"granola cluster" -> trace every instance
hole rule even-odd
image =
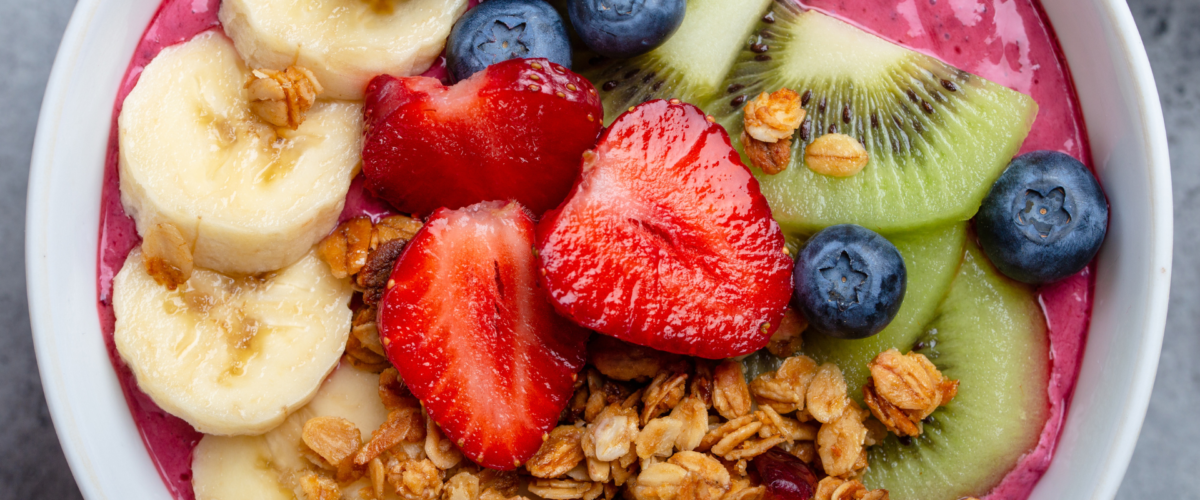
[[[899,436],[915,437],[923,432],[923,420],[940,406],[950,401],[957,393],[958,381],[946,379],[940,372],[924,355],[912,352],[902,356],[897,349],[891,349],[878,355],[869,365],[871,377],[863,389],[864,400],[873,415],[886,426],[889,431]]]
[[[848,397],[851,389],[836,364],[821,364],[800,353],[804,318],[789,310],[767,349],[782,360],[772,369],[747,377],[745,362],[733,359],[718,362],[662,352],[597,334],[590,342],[587,367],[578,376],[574,392],[556,427],[544,435],[539,452],[513,472],[504,473],[480,468],[466,459],[428,416],[387,361],[375,323],[376,309],[397,256],[421,226],[415,219],[396,215],[373,223],[365,217],[346,221],[319,245],[320,255],[339,276],[350,277],[362,294],[344,359],[360,368],[380,373],[379,395],[389,412],[387,421],[363,443],[351,422],[331,417],[313,418],[304,425],[304,450],[320,470],[298,481],[310,499],[339,497],[341,487],[366,476],[374,499],[393,493],[404,500],[513,500],[524,486],[529,495],[554,500],[610,500],[619,495],[629,500],[761,500],[767,491],[750,462],[775,447],[799,459],[817,474],[816,500],[887,500],[887,490],[868,490],[859,480],[868,465],[867,448],[883,441],[889,431],[901,436],[919,436],[923,419],[955,396],[958,382],[947,379],[923,355],[892,350],[880,354],[870,365],[872,377],[863,389],[867,410]]]
[[[386,357],[376,324],[377,306],[387,288],[393,265],[406,244],[423,225],[419,220],[401,215],[393,215],[374,222],[366,216],[355,217],[342,223],[316,247],[319,257],[329,265],[333,276],[340,278],[351,277],[356,288],[361,294],[361,305],[354,314],[351,332],[343,358],[358,368],[379,373],[391,366]]]
[[[250,99],[250,110],[265,122],[280,128],[297,129],[304,120],[304,115],[312,106],[323,89],[312,72],[302,67],[290,66],[286,70],[256,69],[252,71],[252,78],[246,85]]]
[[[741,138],[744,150],[751,161],[766,173],[772,175],[784,171],[791,160],[791,138],[804,121],[806,113],[801,104],[801,96],[791,89],[783,88],[770,94],[764,92],[746,104],[743,117],[744,129]]]
[[[191,248],[177,227],[169,223],[158,223],[148,228],[145,232],[141,247],[144,265],[148,274],[160,285],[170,290],[174,290],[180,285],[188,281],[193,271],[193,257]]]

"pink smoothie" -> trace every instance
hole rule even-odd
[[[1052,149],[1068,153],[1092,166],[1086,134],[1071,79],[1053,33],[1036,0],[801,0],[804,4],[849,21],[894,42],[938,57],[953,65],[1033,96],[1041,108],[1022,150]],[[126,216],[119,200],[117,120],[124,98],[136,83],[145,65],[165,47],[187,40],[201,32],[220,27],[216,13],[221,0],[164,0],[142,37],[118,91],[114,107],[102,195],[98,265],[99,316],[109,354],[141,436],[169,491],[176,500],[193,500],[190,463],[192,450],[201,436],[185,422],[164,412],[139,389],[133,376],[116,353],[113,337],[112,281],[130,250],[141,242],[132,220]],[[1077,275],[1039,290],[1039,298],[1047,317],[1051,340],[1051,374],[1047,397],[1051,414],[1036,448],[1024,456],[1018,466],[984,500],[1025,499],[1050,463],[1075,384],[1091,311],[1094,266]],[[360,176],[351,187],[341,219],[364,214],[376,219],[394,212],[363,189]],[[440,59],[426,75],[445,79],[444,62]]]

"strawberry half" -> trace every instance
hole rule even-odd
[[[780,321],[792,292],[792,261],[784,252],[784,239],[755,180],[739,158],[723,128],[710,122],[696,106],[658,100],[645,103],[619,117],[603,134],[594,152],[584,154],[582,176],[564,204],[547,214],[537,229],[543,283],[558,311],[586,328],[660,350],[709,358],[723,358],[745,354],[765,346]]]
[[[545,59],[516,59],[498,63],[449,88],[429,77],[394,78],[383,74],[371,80],[366,90],[363,171],[368,189],[404,213],[428,214],[438,207],[458,208],[488,200],[517,200],[538,215],[556,206],[564,199],[580,170],[580,155],[594,145],[603,123],[603,109],[595,88],[587,79]]]
[[[553,428],[573,391],[573,383],[583,365],[588,332],[557,316],[537,286],[535,261],[531,251],[535,228],[530,215],[516,203],[486,202],[458,210],[438,209],[409,243],[395,265],[380,307],[378,324],[386,354],[414,395],[422,401],[430,416],[472,461],[491,468],[509,470],[533,456],[542,444],[542,436]]]

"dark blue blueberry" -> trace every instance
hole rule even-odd
[[[1096,254],[1106,234],[1108,218],[1108,204],[1098,182],[1082,163],[1067,154],[1050,151],[1036,151],[1016,157],[996,182],[983,202],[976,219],[976,228],[980,244],[986,254],[1001,272],[1018,281],[1034,284],[1053,282],[1076,273],[1084,268]]]
[[[894,245],[877,233],[858,225],[844,224],[829,227],[813,236],[800,253],[794,269],[794,287],[797,306],[806,316],[811,327],[828,336],[847,339],[860,339],[875,335],[890,323],[898,311],[906,290],[907,274],[903,259]]]
[[[518,58],[544,58],[571,69],[571,50],[567,33],[561,17],[556,10],[547,3],[540,0],[489,0],[480,4],[463,15],[455,24],[448,39],[446,53],[448,69],[456,81],[463,80],[492,64]]]
[[[686,8],[686,0],[568,0],[568,15],[576,31],[588,47],[602,55],[614,58],[624,58],[646,53],[666,41],[682,24]]]

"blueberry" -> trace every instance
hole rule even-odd
[[[568,15],[576,31],[588,47],[602,55],[614,58],[625,58],[645,53],[662,44],[679,28],[684,18],[686,5],[685,0],[568,0]]]
[[[980,244],[987,256],[1002,273],[1018,281],[1033,284],[1053,282],[1076,273],[1084,268],[1096,254],[1107,233],[1108,204],[1098,182],[1082,163],[1067,154],[1050,151],[1036,151],[1016,157],[991,188],[976,218],[976,228]]]
[[[907,273],[903,259],[895,246],[877,233],[858,225],[844,224],[829,227],[813,236],[800,253],[794,269],[794,287],[797,306],[806,316],[811,327],[827,336],[849,339],[860,339],[875,335],[890,323],[898,311],[906,290]]]
[[[448,68],[455,80],[463,80],[492,64],[515,58],[544,58],[571,69],[571,49],[567,33],[561,17],[555,9],[542,0],[489,0],[480,4],[466,13],[457,21],[452,29],[447,43],[446,54]]]

